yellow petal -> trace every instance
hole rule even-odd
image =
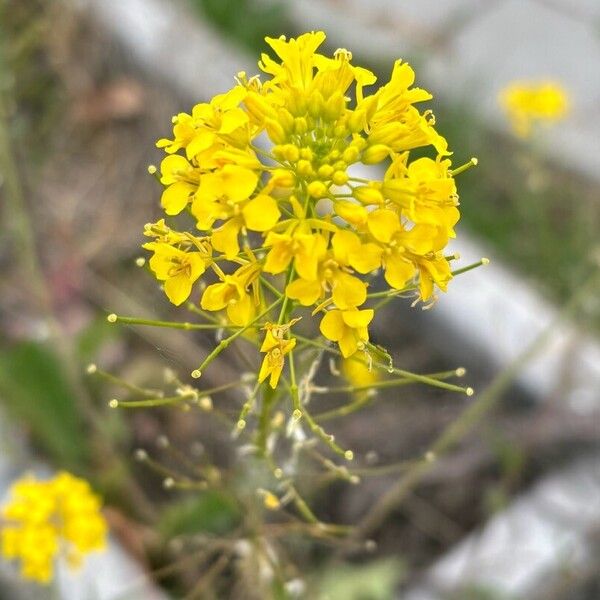
[[[205,310],[216,311],[223,309],[227,304],[230,298],[231,292],[231,285],[222,282],[210,285],[206,288],[202,296],[201,303],[201,308]]]
[[[230,200],[234,202],[239,202],[248,198],[255,189],[258,182],[258,175],[254,172],[246,168],[235,165],[225,165],[219,174],[220,180],[220,193],[217,195],[224,195]]]
[[[152,243],[154,252],[153,256],[150,258],[149,265],[158,280],[163,281],[167,279],[173,267],[173,258],[181,259],[185,256],[184,252],[167,244],[161,243]]]
[[[354,308],[364,303],[366,299],[366,284],[359,279],[346,273],[341,273],[335,279],[332,291],[332,297],[336,307],[344,310]]]
[[[186,147],[186,156],[191,159],[211,147],[215,141],[216,136],[212,131],[205,129],[199,129],[195,134]]]
[[[267,255],[263,270],[268,273],[277,274],[286,270],[292,258],[291,245],[284,243],[275,243]]]
[[[239,219],[235,218],[228,221],[212,233],[211,242],[214,248],[219,251],[224,253],[228,259],[233,258],[238,255],[240,249],[238,241],[238,235],[242,224]]]
[[[369,214],[368,221],[368,228],[373,237],[379,241],[385,243],[389,243],[395,233],[401,229],[399,218],[397,214],[393,211],[388,209],[378,209]]]
[[[317,279],[318,264],[321,259],[325,256],[327,248],[327,243],[324,237],[318,234],[306,235],[296,237],[300,246],[300,250],[296,253],[294,265],[299,276],[304,279],[311,280]]]
[[[320,331],[326,338],[332,341],[339,341],[344,335],[346,331],[346,327],[343,320],[341,310],[329,310],[324,316],[320,324]]]
[[[374,315],[374,309],[366,309],[364,310],[346,310],[342,312],[342,317],[345,324],[349,327],[355,329],[367,327]]]
[[[352,202],[344,201],[337,201],[334,205],[334,209],[337,215],[349,223],[357,227],[362,227],[367,221],[368,212],[365,207]]]
[[[234,108],[223,114],[219,131],[221,134],[227,134],[231,133],[237,129],[246,125],[249,120],[248,114],[239,108]]]
[[[339,263],[346,265],[349,264],[349,256],[353,253],[360,253],[361,244],[358,235],[350,231],[344,230],[340,230],[332,237],[332,246],[335,260]]]
[[[229,318],[234,325],[243,326],[247,325],[255,317],[255,308],[252,296],[249,294],[243,294],[240,299],[236,301],[234,300],[229,302],[227,306],[227,314]]]
[[[267,330],[265,334],[264,340],[260,348],[260,352],[267,352],[280,344],[280,340],[276,339],[272,334],[271,330]]]
[[[190,252],[186,254],[186,261],[190,268],[189,277],[192,283],[198,279],[206,270],[206,262],[204,258],[201,253],[197,252]]]
[[[273,227],[277,222],[281,215],[276,201],[269,196],[260,194],[248,202],[243,208],[242,212],[246,226],[251,230],[260,232],[267,231]]]
[[[390,286],[395,289],[403,289],[409,281],[413,278],[416,269],[412,262],[407,261],[396,255],[386,261],[385,268],[385,279]]]
[[[199,197],[196,193],[191,207],[191,211],[197,222],[196,227],[201,230],[206,230],[211,229],[216,219],[219,217],[220,209],[218,203],[208,199]]]
[[[266,355],[263,360],[261,366],[258,377],[258,382],[261,383],[267,378],[272,371],[272,365],[270,364],[270,360],[268,355]]]
[[[189,171],[193,169],[190,164],[182,155],[171,155],[164,158],[161,162],[160,168],[161,172],[161,183],[165,185],[170,185],[180,180],[181,176],[186,174]]]
[[[272,389],[276,388],[282,372],[284,365],[284,361],[282,357],[281,360],[276,362],[272,367],[269,384]]]
[[[183,303],[190,295],[192,286],[192,282],[189,277],[183,273],[179,273],[173,277],[168,278],[165,282],[164,289],[167,296],[172,303],[177,306]]]
[[[379,267],[381,263],[381,259],[383,251],[381,247],[373,243],[368,243],[360,246],[359,251],[353,251],[349,254],[348,263],[358,272],[362,274],[370,273]]]
[[[316,280],[312,281],[299,278],[290,283],[286,288],[286,294],[292,299],[298,300],[303,306],[309,306],[315,303],[321,295],[322,289],[320,282]]]
[[[356,333],[351,330],[346,330],[344,334],[338,341],[339,347],[343,357],[347,358],[353,355],[357,351],[358,347],[358,342]]]
[[[179,181],[172,184],[163,191],[161,198],[161,204],[165,211],[169,215],[177,215],[185,208],[196,190],[195,186],[189,183],[181,181]]]

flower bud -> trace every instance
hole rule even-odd
[[[389,147],[383,144],[376,144],[369,147],[363,152],[362,157],[362,162],[366,164],[374,164],[378,163],[382,161],[389,156],[391,151]]]
[[[316,198],[322,198],[326,196],[328,188],[323,182],[317,180],[310,183],[307,188],[308,193],[311,197]]]
[[[380,204],[383,202],[383,196],[380,190],[370,186],[362,186],[354,188],[353,192],[353,196],[362,203],[367,205]]]
[[[275,144],[283,144],[286,142],[287,138],[286,134],[281,124],[277,121],[273,119],[268,118],[266,121],[266,130],[269,137]]]
[[[289,133],[294,130],[294,118],[290,112],[284,108],[280,108],[277,112],[277,118],[279,122],[285,131]]]

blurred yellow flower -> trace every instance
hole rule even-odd
[[[530,135],[535,124],[540,123],[553,123],[562,120],[568,114],[570,102],[567,91],[560,83],[550,81],[541,83],[522,81],[517,81],[506,86],[500,93],[499,100],[507,114],[515,134],[521,137],[526,137]]]
[[[65,472],[60,472],[54,478],[44,481],[28,475],[14,483],[10,491],[10,498],[2,509],[2,522],[0,529],[1,553],[5,559],[21,561],[21,576],[42,583],[48,583],[52,580],[55,558],[64,557],[73,569],[79,566],[85,554],[102,548],[106,545],[107,524],[100,511],[101,501],[92,491],[88,483]]]

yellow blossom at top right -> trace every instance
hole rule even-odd
[[[552,81],[540,82],[515,81],[503,88],[499,95],[499,100],[507,115],[513,130],[520,137],[529,137],[537,124],[549,124],[557,122],[565,118],[569,112],[570,102],[567,92],[561,84]]]

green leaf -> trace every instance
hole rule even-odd
[[[31,342],[24,342],[0,352],[0,400],[6,404],[9,414],[22,421],[30,428],[35,439],[57,465],[67,468],[78,469],[85,461],[89,451],[81,421],[78,414],[75,394],[68,384],[58,359],[52,350],[39,343]]]
[[[359,565],[345,566],[329,570],[322,577],[319,586],[319,599],[338,600],[389,600],[395,596],[395,589],[405,574],[405,569],[402,563],[393,559],[387,559],[370,563],[366,565]]]
[[[157,528],[166,539],[182,534],[190,534],[204,532],[216,534],[222,534],[232,530],[240,521],[239,509],[234,501],[228,496],[218,491],[211,490],[199,493],[196,497],[190,497],[173,504],[163,511],[162,518]]]

